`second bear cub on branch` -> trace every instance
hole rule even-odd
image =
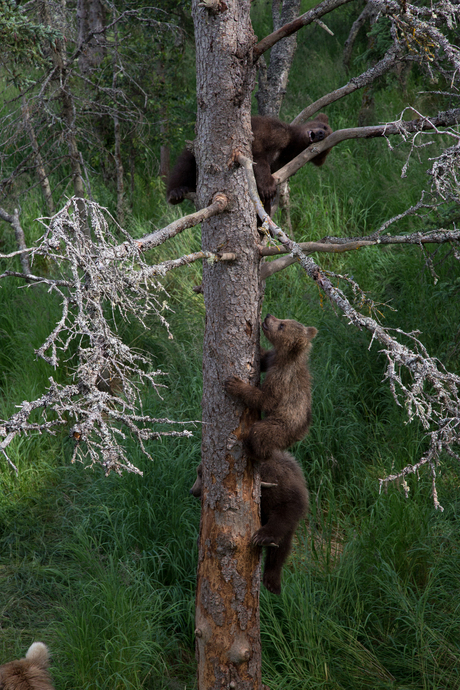
[[[265,379],[259,388],[244,382],[237,377],[230,377],[225,383],[226,391],[246,404],[249,408],[259,410],[266,416],[252,425],[245,440],[245,447],[250,456],[265,462],[276,451],[283,451],[306,435],[311,422],[311,380],[307,362],[312,340],[317,335],[317,329],[313,327],[306,327],[294,320],[280,320],[268,314],[262,324],[262,330],[275,349],[263,353],[261,359],[261,371],[267,371]]]
[[[276,193],[276,185],[272,173],[280,169],[312,144],[321,141],[331,134],[332,130],[328,123],[328,116],[320,112],[315,119],[301,125],[290,125],[275,118],[263,116],[255,116],[251,118],[253,135],[252,151],[254,162],[254,172],[260,197],[265,206],[265,210],[270,214],[270,204]],[[170,204],[182,203],[187,193],[196,191],[197,178],[195,156],[191,151],[184,149],[178,158],[169,178],[167,189],[167,199]],[[330,150],[330,148],[314,157],[311,162],[318,166],[322,166]]]

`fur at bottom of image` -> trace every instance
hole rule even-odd
[[[55,690],[48,671],[50,660],[48,648],[41,642],[34,642],[27,651],[25,658],[9,662],[0,667],[0,690]]]

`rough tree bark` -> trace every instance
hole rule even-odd
[[[259,525],[258,504],[260,482],[242,449],[241,436],[245,426],[252,421],[243,407],[225,393],[224,382],[232,373],[251,383],[257,380],[259,368],[259,320],[260,302],[258,242],[254,210],[248,194],[244,171],[234,162],[237,151],[251,152],[250,101],[254,78],[252,49],[255,41],[249,15],[250,0],[230,0],[210,9],[194,0],[192,10],[195,26],[197,74],[197,136],[195,147],[199,176],[197,193],[199,207],[207,206],[216,192],[223,191],[230,199],[229,210],[202,223],[202,246],[204,250],[234,252],[239,256],[233,264],[208,263],[204,265],[203,288],[206,311],[203,365],[203,424],[202,457],[204,466],[196,605],[196,642],[199,690],[228,688],[240,690],[261,690],[261,657],[259,621],[260,552],[250,545],[250,538]]]
[[[79,68],[84,75],[101,64],[105,54],[105,48],[102,34],[105,26],[105,5],[98,0],[77,0],[78,40],[78,47],[82,49],[79,58]]]

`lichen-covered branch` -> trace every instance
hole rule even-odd
[[[72,420],[70,434],[75,442],[74,459],[101,465],[106,473],[127,471],[139,472],[128,459],[122,441],[129,435],[133,436],[148,456],[145,441],[166,436],[191,436],[191,429],[164,429],[172,425],[193,426],[194,422],[180,422],[139,414],[141,386],[149,383],[159,395],[164,385],[159,380],[166,372],[154,369],[148,356],[134,351],[123,343],[115,328],[120,319],[137,318],[147,330],[146,315],[154,315],[172,337],[167,320],[167,294],[159,279],[169,271],[197,260],[230,261],[235,260],[235,254],[203,251],[151,265],[144,258],[145,251],[157,245],[181,231],[223,210],[227,203],[226,196],[217,194],[211,206],[136,241],[117,224],[107,211],[92,201],[72,199],[50,219],[41,219],[45,231],[37,247],[32,250],[32,258],[42,256],[53,262],[55,277],[46,277],[7,270],[0,277],[17,276],[48,286],[48,291],[57,295],[62,305],[60,319],[35,354],[54,367],[74,356],[74,381],[68,385],[60,385],[51,378],[48,390],[35,401],[22,403],[20,410],[7,420],[0,420],[0,449],[5,456],[7,447],[17,435],[28,431],[51,432]],[[42,421],[30,422],[30,415],[36,410],[41,410]],[[85,206],[82,220],[79,209],[82,201]]]
[[[385,374],[397,404],[405,407],[410,422],[417,417],[430,439],[429,449],[420,460],[417,467],[428,465],[433,478],[433,500],[436,508],[442,510],[438,500],[435,483],[436,469],[442,450],[457,458],[458,456],[454,450],[460,443],[460,377],[446,370],[437,360],[429,355],[414,333],[407,334],[397,328],[401,340],[409,339],[411,346],[399,341],[390,333],[391,329],[385,328],[370,316],[364,316],[355,309],[341,290],[334,286],[326,274],[310,256],[306,256],[299,245],[289,238],[272,220],[264,210],[258,195],[251,161],[240,154],[238,160],[245,170],[248,181],[249,192],[263,225],[270,233],[272,237],[278,239],[295,260],[344,315],[349,323],[361,330],[366,328],[371,334],[371,344],[375,339],[384,347],[381,351],[387,356],[387,366]],[[409,466],[399,474],[388,477],[381,481],[381,485],[412,471]],[[409,382],[401,375],[404,370],[410,374]]]
[[[430,71],[430,63],[442,72],[445,77],[455,77],[460,68],[460,50],[455,44],[451,43],[438,27],[455,31],[460,15],[460,8],[457,2],[446,0],[431,3],[429,7],[424,7],[404,2],[400,4],[394,0],[369,0],[379,13],[390,18],[396,33],[396,37],[400,44],[404,45],[409,55],[426,67]],[[443,57],[447,64],[444,69],[442,63]]]

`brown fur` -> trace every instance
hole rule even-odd
[[[25,658],[7,663],[0,667],[0,690],[54,690],[48,671],[49,661],[49,653],[45,644],[37,642],[32,644],[27,653]]]
[[[280,169],[313,143],[321,141],[332,133],[327,115],[320,113],[315,119],[304,124],[295,126],[282,122],[275,118],[260,116],[252,117],[253,142],[252,148],[255,176],[260,197],[268,213],[270,213],[270,203],[276,192],[276,185],[271,173]],[[172,204],[177,204],[182,202],[186,193],[196,191],[197,178],[195,157],[193,153],[185,149],[178,158],[170,176],[167,187],[167,201]],[[311,159],[313,163],[318,166],[323,165],[330,149]]]
[[[260,197],[268,212],[267,205],[274,197],[276,193],[276,185],[272,174],[283,167],[312,144],[321,141],[332,133],[327,115],[320,113],[315,120],[295,126],[284,123],[275,118],[258,116],[252,118],[252,126],[254,138],[252,146],[255,176]],[[323,165],[330,149],[313,158],[311,162],[318,166]]]
[[[225,383],[226,392],[243,401],[247,407],[263,412],[266,416],[252,425],[245,440],[246,451],[255,458],[264,462],[270,458],[274,450],[285,450],[294,443],[301,440],[307,434],[311,421],[311,379],[307,364],[307,359],[312,339],[317,335],[317,328],[307,327],[293,320],[280,320],[268,313],[262,325],[263,332],[275,349],[262,353],[261,370],[267,372],[265,379],[259,388],[244,382],[236,377],[229,378]]]
[[[281,591],[281,574],[284,563],[291,549],[293,536],[300,520],[308,510],[309,496],[302,470],[294,458],[288,452],[274,451],[270,459],[260,465],[261,483],[276,484],[271,487],[261,487],[261,521],[262,527],[254,533],[251,540],[254,545],[266,547],[263,581],[264,586],[271,592],[279,595]],[[200,497],[202,488],[202,464],[197,469],[197,478],[190,491],[195,497]]]

